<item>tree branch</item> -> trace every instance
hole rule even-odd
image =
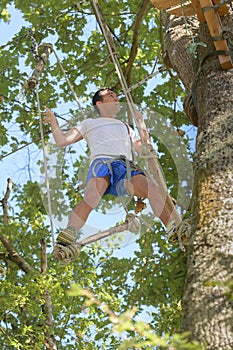
[[[5,259],[11,260],[13,262],[17,264],[20,269],[21,269],[26,273],[33,271],[33,268],[17,253],[15,249],[11,243],[4,235],[0,234],[0,240],[6,249],[8,253],[8,255],[5,254]],[[9,198],[12,187],[12,180],[8,178],[7,183],[7,187],[6,192],[3,199],[2,198],[1,202],[3,209],[3,221],[5,228],[8,224],[8,217],[7,202]]]
[[[27,263],[25,259],[24,259],[17,253],[15,249],[11,243],[4,235],[0,234],[0,240],[8,252],[10,254],[6,255],[5,254],[5,258],[17,264],[20,269],[22,270],[26,273],[32,272],[34,269]]]
[[[53,350],[57,350],[57,347],[55,342],[54,329],[54,325],[52,313],[52,301],[51,296],[48,290],[45,290],[43,294],[44,302],[42,306],[42,310],[45,315],[45,338],[44,343],[47,349]],[[46,275],[47,267],[48,266],[47,261],[46,247],[46,243],[45,239],[41,239],[41,269],[42,275]]]
[[[3,199],[1,201],[2,206],[3,210],[3,221],[4,225],[8,225],[8,215],[7,204],[10,194],[12,187],[12,181],[9,177],[7,180],[7,187],[6,192]]]
[[[133,29],[133,38],[132,43],[131,50],[127,67],[125,68],[125,72],[126,80],[129,85],[131,84],[131,74],[133,66],[138,49],[139,31],[141,23],[144,17],[148,10],[150,4],[150,0],[143,0],[136,19]]]

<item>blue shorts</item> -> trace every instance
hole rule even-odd
[[[126,166],[123,161],[119,160],[115,160],[111,161],[111,159],[107,158],[98,158],[93,161],[88,172],[87,176],[86,183],[93,177],[104,177],[110,174],[110,184],[106,191],[103,195],[110,194],[116,196],[124,196],[129,194],[125,186],[125,183],[127,175],[127,170]],[[142,171],[135,169],[136,170],[130,169],[131,174],[129,175],[132,177],[139,174],[144,174]]]

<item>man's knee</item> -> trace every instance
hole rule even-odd
[[[159,190],[158,185],[144,175],[139,174],[139,175],[134,176],[130,181],[129,186],[128,184],[128,189],[131,195],[137,196],[145,198],[149,198],[152,196],[154,197]]]
[[[128,182],[127,187],[128,190],[131,195],[139,196],[145,198],[147,198],[149,193],[149,191],[151,188],[152,183],[151,182],[145,175],[139,174],[131,178],[132,179]]]
[[[84,199],[88,206],[92,207],[90,208],[95,208],[99,203],[101,199],[108,187],[110,183],[110,179],[109,175],[105,177],[97,177],[90,179],[88,183],[87,188],[84,195]]]

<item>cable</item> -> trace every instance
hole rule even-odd
[[[167,69],[164,67],[159,67],[158,71],[155,72],[148,75],[143,79],[139,81],[133,85],[129,87],[128,86],[127,93],[128,93],[135,89],[136,88],[143,84],[149,80],[153,77],[156,76],[165,70]]]
[[[51,200],[50,191],[50,187],[49,180],[47,163],[46,159],[45,142],[43,130],[43,126],[41,114],[40,102],[38,90],[37,85],[36,88],[36,96],[38,108],[39,122],[42,145],[43,155],[43,160],[45,171],[46,188],[47,190],[48,207],[50,222],[51,231],[52,237],[52,244],[54,248],[55,242],[54,235],[54,231],[52,215]]]
[[[66,73],[58,56],[55,50],[53,49],[54,54],[61,69],[66,80],[69,87],[72,92],[75,99],[81,111],[83,110],[83,109],[80,103],[76,93],[75,92],[71,83],[70,82],[70,81]]]

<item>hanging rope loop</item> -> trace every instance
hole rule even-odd
[[[140,231],[140,226],[141,226],[139,221],[138,221],[136,216],[134,214],[130,213],[131,214],[127,214],[125,221],[127,223],[128,227],[127,227],[130,232],[135,233],[139,233]]]
[[[157,159],[157,154],[154,149],[152,145],[147,143],[145,143],[141,145],[140,156],[142,158],[149,158],[156,157]]]

